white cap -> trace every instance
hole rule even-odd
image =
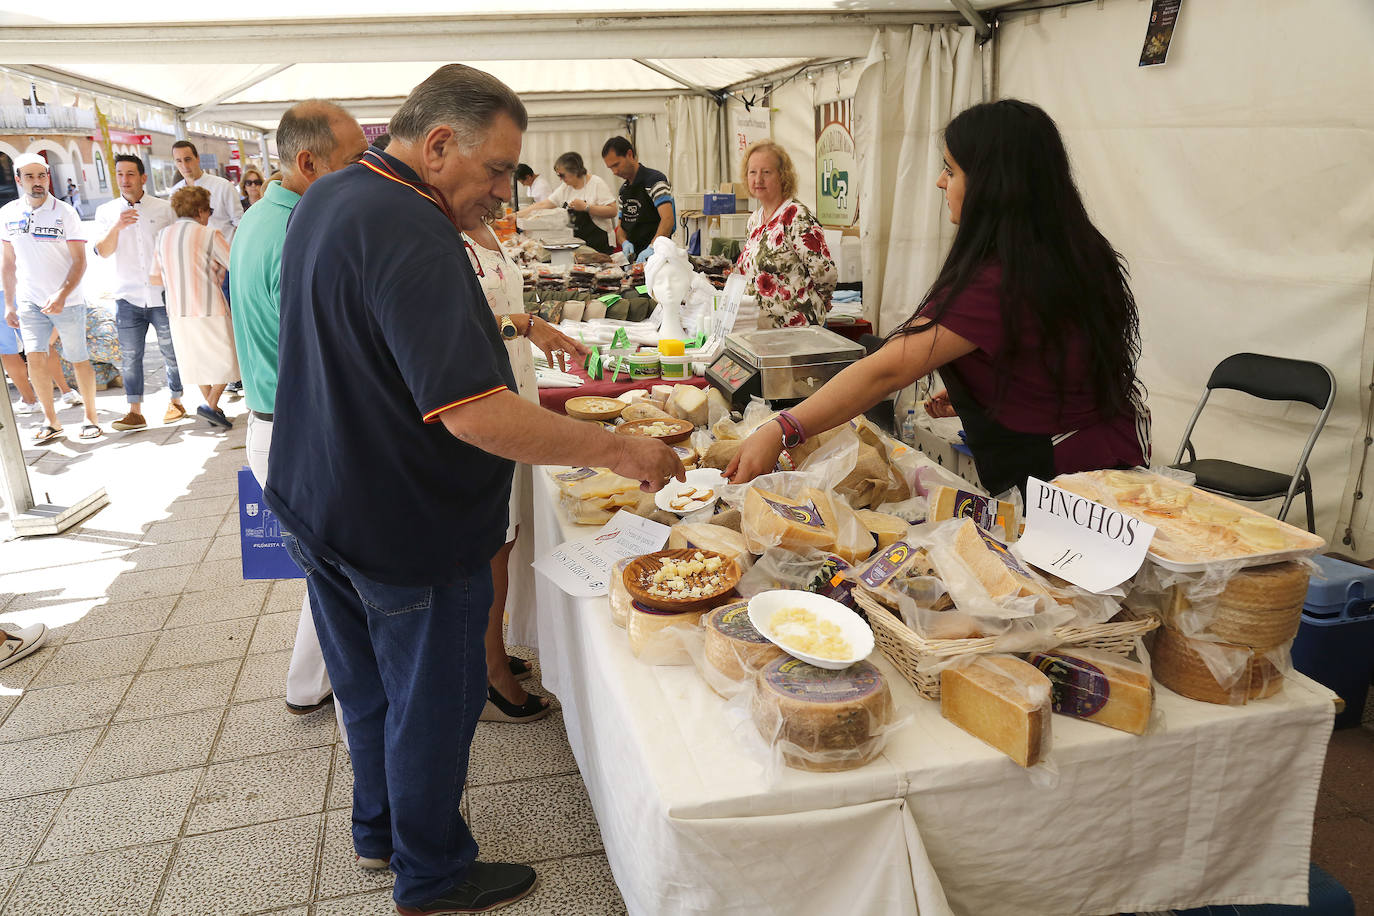
[[[24,154],[13,160],[13,165],[16,173],[22,168],[29,165],[40,165],[47,169],[49,168],[48,163],[40,156],[36,154]]]

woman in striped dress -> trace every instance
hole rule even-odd
[[[222,291],[222,281],[229,264],[229,245],[218,231],[207,226],[213,212],[208,191],[191,185],[175,192],[170,201],[179,220],[159,233],[155,251],[156,265],[152,281],[164,286],[173,341],[183,382],[197,384],[206,402],[196,412],[213,425],[227,428],[233,425],[217,404],[227,384],[239,378],[229,305]]]

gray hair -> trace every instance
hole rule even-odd
[[[469,151],[480,145],[496,116],[503,113],[510,117],[522,132],[528,128],[528,114],[518,96],[504,83],[487,73],[461,64],[449,64],[441,67],[413,90],[390,120],[389,131],[392,137],[408,143],[421,142],[436,126],[445,125],[452,129],[462,150]]]
[[[347,110],[335,103],[319,99],[309,99],[292,106],[283,115],[276,132],[278,151],[283,173],[290,175],[295,175],[297,154],[302,151],[308,151],[317,158],[328,159],[336,150],[338,143],[332,124],[333,119],[340,118],[353,119]]]

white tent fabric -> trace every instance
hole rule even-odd
[[[979,54],[972,28],[949,26],[917,26],[908,31],[889,30],[876,35],[855,96],[855,137],[860,177],[860,234],[864,268],[865,310],[880,334],[886,333],[908,318],[932,281],[955,233],[943,203],[943,194],[935,185],[942,158],[937,134],[953,116],[981,98],[982,82]]]
[[[1374,9],[1364,0],[1326,0],[1318,5],[1288,0],[1216,0],[1185,6],[1166,66],[1141,69],[1137,64],[1150,7],[1130,2],[1078,6],[1051,13],[1007,15],[999,37],[999,95],[1034,100],[1057,120],[1066,138],[1080,188],[1097,225],[1129,261],[1143,327],[1142,377],[1150,390],[1156,461],[1171,461],[1187,419],[1215,363],[1235,352],[1251,351],[1319,361],[1336,373],[1340,397],[1311,461],[1320,532],[1338,549],[1354,488],[1374,346],[1367,331],[1374,258],[1374,57]],[[1228,392],[1210,401],[1196,439],[1200,455],[1237,460],[1289,472],[1317,413],[1305,405],[1285,409]],[[1374,544],[1366,497],[1356,520],[1359,555],[1368,556]],[[1269,49],[1262,67],[1254,66],[1256,49]],[[1300,504],[1288,520],[1304,524]]]
[[[669,166],[667,172],[670,184],[676,193],[715,191],[718,186],[720,170],[720,122],[719,107],[710,99],[698,95],[669,98],[666,103],[669,138]]]

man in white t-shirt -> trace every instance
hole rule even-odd
[[[204,172],[201,167],[199,154],[194,144],[186,140],[178,140],[173,145],[173,159],[177,169],[184,178],[172,187],[172,193],[189,184],[206,189],[210,193],[212,211],[208,225],[218,230],[227,242],[232,242],[233,234],[243,214],[241,199],[235,185],[226,179]]]
[[[44,411],[45,421],[33,437],[36,444],[48,443],[60,437],[63,432],[54,407],[48,349],[54,328],[60,337],[64,355],[73,366],[87,421],[80,432],[81,439],[94,439],[102,435],[95,413],[95,377],[88,355],[86,336],[86,305],[79,288],[86,265],[83,229],[78,211],[49,193],[50,175],[46,160],[30,153],[15,160],[15,176],[21,196],[0,209],[0,238],[4,239],[2,268],[6,324],[20,330],[28,357],[28,374]]]
[[[115,281],[116,326],[120,344],[123,383],[129,406],[128,414],[111,425],[116,430],[136,430],[148,426],[141,410],[144,390],[143,361],[149,325],[154,328],[165,369],[171,401],[162,419],[165,425],[188,415],[181,403],[182,388],[162,286],[148,283],[153,270],[158,233],[178,219],[169,203],[146,192],[147,176],[143,161],[135,155],[117,155],[113,169],[120,195],[96,208],[93,250],[98,257],[114,259]]]

